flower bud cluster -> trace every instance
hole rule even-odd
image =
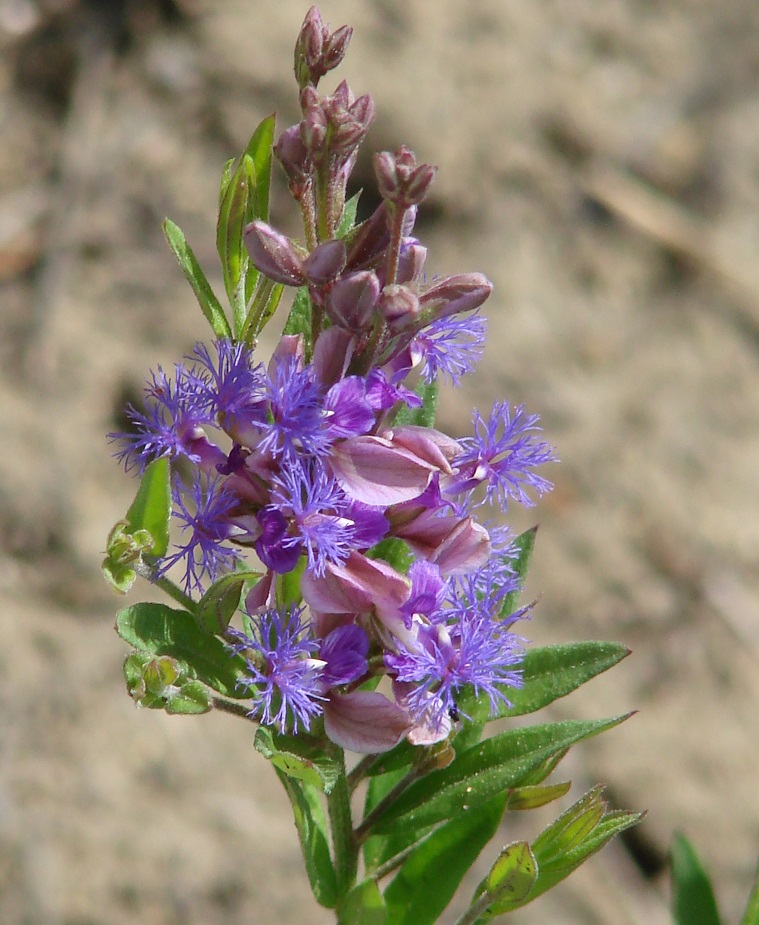
[[[405,147],[374,159],[383,203],[362,225],[339,235],[347,178],[374,112],[370,97],[355,98],[344,82],[331,97],[318,97],[317,80],[341,59],[351,33],[347,26],[330,34],[314,8],[304,22],[294,53],[304,119],[284,132],[274,148],[304,215],[305,242],[296,242],[264,221],[253,221],[244,233],[251,262],[270,280],[308,293],[311,331],[283,335],[266,366],[244,345],[225,340],[199,345],[169,376],[159,369],[147,383],[145,411],[129,409],[133,432],[115,435],[125,467],[142,471],[154,458],[169,457],[174,463],[173,514],[181,529],[178,543],[159,563],[160,576],[180,570],[187,594],[198,595],[253,554],[263,571],[245,599],[246,629],[228,629],[227,640],[248,666],[242,683],[250,697],[252,716],[283,731],[313,730],[323,721],[325,733],[340,746],[369,753],[390,749],[404,736],[417,745],[446,739],[457,714],[457,698],[465,686],[486,694],[494,708],[507,700],[507,688],[518,684],[522,646],[511,626],[524,612],[510,613],[507,603],[519,584],[512,566],[514,552],[507,529],[487,526],[477,515],[483,504],[504,509],[511,499],[526,504],[551,486],[536,470],[554,456],[540,436],[536,417],[502,403],[486,418],[475,412],[473,435],[456,439],[421,423],[427,410],[421,397],[440,375],[456,384],[473,367],[484,345],[484,322],[477,312],[493,287],[480,272],[425,281],[425,249],[412,234],[417,210],[435,174]],[[378,674],[390,678],[390,697],[373,689]]]

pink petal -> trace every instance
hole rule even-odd
[[[379,692],[356,691],[342,696],[333,695],[325,705],[324,712],[325,731],[330,739],[343,748],[360,753],[380,753],[392,749],[406,733],[412,725],[406,712]]]
[[[389,440],[372,436],[358,436],[340,442],[335,445],[330,456],[330,461],[335,477],[345,491],[355,500],[375,506],[385,506],[411,500],[419,496],[427,487],[436,467],[402,448],[394,446]]]

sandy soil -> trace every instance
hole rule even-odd
[[[539,643],[596,637],[622,640],[635,652],[619,669],[556,707],[553,717],[594,717],[637,708],[641,713],[619,730],[575,750],[566,763],[577,786],[604,779],[615,805],[651,810],[632,842],[606,851],[552,895],[513,917],[518,924],[635,925],[666,922],[663,864],[673,830],[688,832],[716,874],[726,921],[737,921],[759,850],[757,667],[759,640],[759,350],[759,6],[752,0],[518,2],[514,0],[323,0],[322,13],[335,26],[349,21],[357,31],[343,74],[358,92],[373,92],[379,112],[366,151],[406,144],[441,168],[421,229],[433,273],[480,269],[494,281],[489,348],[476,380],[442,402],[442,424],[453,433],[466,432],[470,410],[504,397],[538,411],[559,454],[554,493],[514,523],[542,523],[529,589],[543,596],[529,631]],[[124,648],[111,629],[117,602],[98,576],[105,534],[126,508],[133,487],[110,458],[104,438],[150,366],[171,364],[203,333],[204,322],[161,237],[160,222],[167,214],[181,225],[215,282],[214,221],[219,170],[264,115],[276,108],[283,126],[296,118],[290,51],[307,4],[293,0],[90,0],[0,0],[0,391],[4,433],[0,470],[0,921],[9,925],[122,925],[328,923],[331,917],[311,904],[285,799],[246,730],[229,717],[174,718],[134,710],[120,682]],[[278,188],[274,215],[287,221],[288,200]],[[537,831],[540,818],[502,834]],[[360,180],[370,182],[368,157],[360,166]]]

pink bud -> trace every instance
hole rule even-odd
[[[427,253],[427,249],[414,239],[408,239],[408,243],[403,243],[399,256],[399,261],[396,273],[396,283],[407,283],[419,279],[422,275]]]
[[[326,284],[336,278],[344,268],[346,257],[346,250],[344,242],[340,239],[332,239],[318,244],[303,263],[303,271],[308,281],[312,284],[318,286]]]
[[[383,202],[366,221],[362,223],[348,239],[348,251],[346,265],[349,269],[354,270],[366,269],[375,266],[384,253],[390,240],[387,223],[388,219],[387,205]]]
[[[420,306],[418,297],[406,286],[395,284],[384,287],[381,294],[378,307],[386,321],[395,328],[399,328],[414,321],[418,314]]]
[[[330,35],[324,45],[323,55],[324,67],[328,70],[332,70],[340,64],[344,57],[349,43],[353,33],[353,28],[347,25],[343,25]]]
[[[427,510],[412,520],[394,529],[392,534],[406,541],[416,554],[438,566],[444,575],[464,574],[482,565],[491,554],[490,540],[487,530],[470,517],[460,518],[451,515],[443,516],[433,510]]]
[[[256,220],[245,228],[245,244],[251,259],[256,267],[268,278],[286,285],[301,285],[304,280],[303,266],[300,254],[291,240],[262,221]]]
[[[335,283],[329,294],[327,305],[327,311],[334,322],[352,331],[362,330],[370,325],[379,296],[380,289],[379,280],[373,271],[367,270],[345,275]]]
[[[429,311],[436,318],[442,318],[458,313],[471,311],[479,307],[488,298],[492,291],[492,283],[481,273],[474,272],[452,276],[437,282],[423,293],[420,297],[421,306],[425,313]]]
[[[323,332],[317,340],[314,348],[313,361],[313,367],[318,381],[326,386],[332,385],[344,377],[355,349],[355,338],[351,333],[338,325],[334,325]]]
[[[299,124],[290,127],[282,132],[273,150],[275,155],[279,160],[291,182],[304,183],[310,174],[310,165],[307,150],[301,136],[301,128]]]

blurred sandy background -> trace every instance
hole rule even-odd
[[[474,384],[442,401],[442,428],[464,434],[471,407],[506,398],[538,412],[563,464],[554,467],[555,493],[517,519],[519,526],[542,523],[529,590],[543,595],[528,632],[538,643],[597,637],[622,640],[635,652],[621,667],[556,706],[548,718],[598,717],[637,708],[641,713],[620,729],[576,748],[564,764],[576,788],[603,779],[616,806],[651,810],[643,827],[512,921],[526,925],[640,925],[665,922],[666,852],[674,829],[686,831],[714,871],[726,921],[737,922],[759,851],[759,576],[759,7],[754,0],[571,0],[323,0],[322,14],[335,27],[347,21],[357,30],[340,76],[376,99],[378,115],[365,152],[406,143],[441,169],[419,227],[433,272],[483,271],[495,282],[488,352]],[[103,434],[118,425],[123,401],[137,397],[148,367],[173,364],[205,332],[203,319],[162,238],[160,222],[167,214],[180,224],[215,282],[214,223],[219,172],[262,117],[276,108],[281,128],[297,118],[290,52],[308,0],[0,0],[0,594],[0,921],[5,925],[291,925],[333,921],[311,903],[286,802],[245,728],[230,717],[173,718],[132,708],[119,673],[125,649],[111,629],[118,601],[98,576],[105,536],[135,490],[111,459]],[[291,222],[294,214],[280,184],[274,194],[274,218]],[[358,181],[372,185],[368,155],[359,166]],[[518,828],[534,836],[549,814]]]

